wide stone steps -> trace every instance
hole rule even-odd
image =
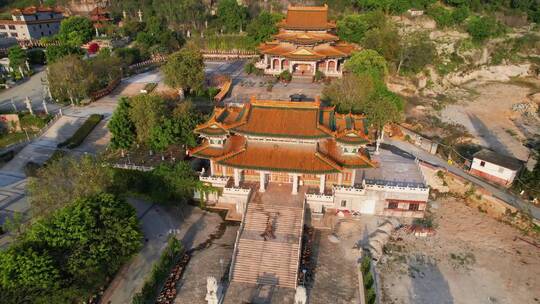
[[[290,288],[296,288],[299,263],[300,243],[303,221],[303,209],[292,206],[287,206],[282,203],[278,205],[261,202],[261,194],[257,194],[253,200],[248,203],[243,228],[237,243],[232,271],[232,281],[246,283],[271,285]],[[265,239],[261,236],[267,229],[267,222],[272,223],[272,231],[275,237]]]

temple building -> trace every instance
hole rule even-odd
[[[227,219],[242,221],[235,245],[229,274],[231,282],[230,290],[245,291],[245,284],[252,286],[266,284],[288,289],[296,288],[300,279],[299,266],[302,232],[306,213],[310,213],[311,223],[318,218],[322,220],[324,214],[354,217],[363,214],[408,217],[423,217],[430,191],[415,159],[406,159],[387,150],[376,149],[371,146],[373,135],[369,129],[367,116],[337,113],[333,107],[323,105],[318,98],[310,102],[259,100],[253,99],[241,106],[216,107],[210,119],[194,130],[204,139],[199,146],[189,151],[192,156],[209,160],[208,169],[201,171],[200,180],[214,187],[216,191],[209,193],[195,193],[196,198],[205,200],[208,207],[228,210]]]
[[[387,166],[380,161],[386,152],[372,157],[366,146],[373,141],[368,129],[366,117],[352,114],[339,114],[331,107],[323,106],[320,101],[303,102],[257,100],[253,99],[242,107],[218,107],[209,121],[197,127],[195,131],[204,139],[200,146],[190,151],[193,156],[210,160],[209,171],[200,178],[226,190],[216,200],[227,201],[229,189],[251,188],[255,184],[258,191],[265,192],[268,184],[275,183],[290,185],[290,194],[299,195],[302,186],[308,207],[312,213],[323,213],[326,209],[346,210],[352,212],[383,215],[422,217],[428,193],[428,189],[416,163],[412,162],[401,179],[396,165]],[[237,205],[237,213],[242,214],[249,197],[240,195],[241,190],[234,190],[235,194],[229,201]]]
[[[265,74],[276,75],[286,70],[292,73],[294,77],[313,77],[318,70],[328,77],[342,77],[344,61],[356,50],[355,46],[341,41],[333,32],[336,26],[333,22],[328,21],[328,7],[326,5],[321,7],[289,6],[286,18],[278,24],[279,30],[272,41],[265,42],[258,47],[264,57],[256,66],[264,69]]]

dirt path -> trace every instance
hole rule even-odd
[[[479,144],[490,147],[500,153],[516,157],[523,160],[527,160],[528,154],[528,149],[521,143],[527,136],[514,124],[513,119],[518,119],[520,114],[512,111],[512,105],[523,102],[527,100],[526,96],[530,93],[530,89],[527,87],[506,83],[491,83],[479,85],[472,83],[466,86],[477,93],[477,97],[470,102],[459,102],[455,104],[449,105],[441,111],[441,116],[443,121],[457,123],[463,125],[476,139]],[[540,134],[540,125],[537,130],[537,134]]]
[[[435,203],[435,221],[438,226],[436,236],[424,239],[418,239],[410,235],[400,234],[387,246],[388,258],[379,264],[378,269],[382,275],[383,303],[540,303],[540,249],[516,238],[522,236],[519,231],[453,199],[446,199]]]

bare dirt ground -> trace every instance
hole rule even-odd
[[[526,139],[535,135],[540,135],[540,123],[525,128],[520,112],[511,111],[514,104],[528,102],[527,95],[531,93],[530,87],[508,83],[479,83],[471,82],[464,87],[472,91],[473,101],[462,101],[446,106],[441,112],[442,121],[462,124],[475,139],[476,143],[485,146],[490,147],[500,153],[512,156],[527,161],[529,151],[523,144]]]
[[[434,237],[419,238],[400,232],[395,233],[392,240],[385,248],[386,254],[377,267],[383,294],[382,303],[512,303],[540,303],[540,249],[515,237],[529,238],[523,236],[520,231],[496,220],[454,198],[446,198],[433,203],[433,210],[437,233]]]

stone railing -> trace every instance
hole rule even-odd
[[[306,193],[305,196],[305,197],[308,201],[312,201],[329,202],[333,202],[333,195],[319,194],[310,194]]]
[[[366,190],[361,188],[350,186],[338,185],[334,185],[333,188],[334,192],[349,193],[359,194],[363,194],[365,191]]]
[[[366,183],[365,185],[365,189],[372,190],[396,191],[402,192],[404,191],[414,193],[424,193],[429,192],[429,188],[425,186],[405,185],[380,184],[379,183],[375,184]]]
[[[249,195],[251,191],[251,189],[249,188],[245,188],[229,187],[225,187],[223,190],[223,194],[226,195],[226,194],[241,195]]]
[[[111,164],[111,167],[116,168],[130,170],[135,170],[145,172],[151,171],[155,168],[154,167],[140,166],[132,164],[120,164],[116,163],[118,164]]]
[[[226,184],[229,181],[230,177],[226,176],[200,176],[200,180],[205,182],[216,183],[222,183]]]

